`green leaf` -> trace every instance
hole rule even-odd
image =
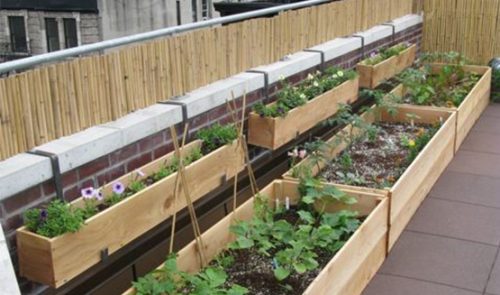
[[[307,271],[307,268],[305,264],[301,263],[294,263],[293,265],[296,272],[300,274],[301,274]]]
[[[274,274],[277,280],[281,281],[285,279],[290,275],[290,271],[282,267],[278,267],[274,270]]]

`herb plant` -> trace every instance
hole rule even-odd
[[[361,64],[366,65],[372,65],[370,66],[376,65],[380,63],[385,60],[389,59],[390,57],[398,55],[405,50],[411,46],[411,43],[401,43],[394,46],[387,48],[383,48],[381,49],[377,52],[372,52],[372,54],[367,58],[362,61],[361,60]]]
[[[24,215],[25,220],[25,224],[29,230],[43,236],[50,238],[70,232],[76,232],[80,229],[84,222],[84,212],[82,209],[73,207],[69,204],[57,199],[49,203],[46,209],[39,209],[37,208],[26,211]]]
[[[203,154],[207,154],[215,150],[220,147],[230,143],[234,141],[238,136],[238,131],[233,124],[223,125],[217,123],[209,127],[201,130],[197,134],[197,138],[203,141],[202,148]]]
[[[307,79],[297,86],[293,86],[283,80],[281,81],[282,89],[278,94],[278,98],[276,102],[269,105],[265,105],[262,103],[257,103],[253,108],[256,113],[263,117],[284,117],[291,110],[305,104],[310,100],[325,92],[330,90],[345,82],[346,81],[354,79],[357,75],[355,71],[351,70],[344,70],[334,67],[327,69],[324,73],[318,72],[315,74],[309,74]]]

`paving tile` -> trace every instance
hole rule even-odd
[[[497,247],[466,241],[411,232],[404,232],[381,268],[380,273],[385,274],[390,274],[444,284],[474,291],[482,292],[486,285],[491,268],[495,259]]]
[[[495,265],[491,274],[487,287],[486,292],[489,294],[500,295],[500,255],[496,260]]]
[[[399,277],[395,276],[378,274],[370,283],[363,293],[363,295],[402,295],[400,294],[409,295],[478,295],[482,293],[479,293],[434,283]]]
[[[430,198],[434,197],[444,199],[458,201],[475,204],[493,207],[500,208],[500,181],[497,179],[484,176],[461,173],[447,170],[441,176],[430,192]]]
[[[500,155],[493,154],[481,153],[469,151],[460,150],[455,156],[455,157],[448,167],[448,170],[458,172],[480,175],[488,176],[493,177],[500,178]]]
[[[500,240],[500,209],[496,209],[445,200],[427,198],[418,210],[406,229],[416,231],[479,242],[499,246]]]
[[[496,117],[500,118],[500,103],[491,103],[485,110],[482,115],[483,117],[486,116]]]
[[[470,132],[459,149],[463,150],[491,153],[496,154],[500,154],[500,136],[491,133],[475,131],[476,132]]]
[[[498,116],[489,115],[487,116],[481,116],[477,122],[475,124],[471,131],[474,132],[478,131],[481,132],[487,132],[493,134],[500,134],[500,117]],[[498,113],[498,110],[493,113]],[[491,111],[488,113],[492,113]]]

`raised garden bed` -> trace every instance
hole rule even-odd
[[[357,200],[356,208],[361,212],[359,226],[347,239],[333,256],[324,260],[316,270],[296,273],[281,281],[281,286],[277,284],[278,280],[273,273],[281,266],[271,256],[263,266],[245,269],[243,276],[251,285],[237,284],[248,289],[246,293],[233,293],[237,294],[306,294],[310,295],[333,294],[360,294],[374,275],[383,262],[386,255],[389,205],[387,199],[377,194],[343,190],[346,195]],[[275,210],[276,199],[283,210],[278,215],[284,218],[277,221],[286,220],[295,225],[300,219],[289,219],[296,213],[284,209],[287,197],[292,208],[302,197],[298,191],[299,183],[294,181],[286,180],[279,180],[272,183],[261,191],[260,197],[250,199],[238,208],[235,213],[227,216],[200,236],[206,245],[204,251],[208,261],[219,257],[218,261],[222,260],[220,254],[228,249],[228,245],[233,245],[240,242],[230,230],[231,226],[241,225],[241,221],[249,223],[256,211],[256,200],[267,200],[268,206]],[[197,243],[194,241],[179,252],[177,258],[177,265],[179,270],[190,273],[199,273],[203,268],[198,254]],[[240,273],[231,272],[238,264],[237,257],[231,265],[223,267],[228,272],[224,283],[219,283],[227,289]],[[253,290],[252,286],[265,286],[269,284],[269,280],[275,282],[276,289],[271,290],[267,289]],[[243,264],[259,264],[249,257],[244,257]],[[136,289],[131,288],[125,294],[137,294]],[[161,265],[155,273],[161,276],[161,269],[165,267]],[[298,282],[299,287],[295,286],[292,281]],[[287,284],[295,288],[285,288]],[[148,279],[154,278],[152,273]]]
[[[357,70],[360,76],[359,81],[359,86],[361,87],[373,89],[386,80],[396,75],[413,64],[416,56],[417,46],[413,44],[397,54],[381,61],[376,64],[367,61],[369,61],[378,57],[378,55],[369,58],[357,64]],[[403,44],[399,44],[392,47],[395,48]],[[387,51],[391,51],[390,47]],[[383,53],[379,53],[380,56]]]
[[[158,181],[153,183],[152,176],[162,168],[171,164],[177,160],[173,152],[142,167],[137,171],[132,172],[101,188],[102,195],[107,196],[113,195],[115,183],[119,183],[125,187],[129,187],[132,182],[139,180],[146,182],[146,187],[107,208],[102,203],[97,207],[103,210],[86,220],[79,230],[73,233],[66,233],[50,238],[32,232],[25,226],[17,230],[17,242],[20,272],[22,276],[34,281],[46,284],[55,288],[59,287],[89,268],[101,261],[102,256],[114,253],[125,245],[167,219],[174,213],[186,207],[186,201],[181,192],[174,205],[174,189],[177,172],[174,172]],[[230,144],[220,147],[196,160],[186,167],[185,172],[186,178],[189,184],[190,195],[193,202],[197,200],[219,186],[227,179],[231,178],[244,168],[244,160],[240,145],[234,140]],[[183,147],[182,153],[184,158],[195,150],[202,150],[202,140],[197,140]],[[72,208],[84,208],[86,203],[84,197],[80,197],[71,203]]]
[[[312,169],[312,175],[321,175],[332,179],[332,183],[339,187],[361,192],[369,192],[386,195],[390,200],[390,212],[389,251],[413,215],[432,187],[453,157],[455,136],[456,114],[452,112],[441,110],[430,110],[409,106],[398,106],[396,115],[390,115],[387,110],[374,108],[369,112],[363,114],[362,118],[365,122],[376,123],[382,122],[383,127],[372,140],[356,141],[351,144],[345,140],[346,136],[357,136],[368,131],[349,125],[326,142],[329,147],[319,161],[310,156],[283,175],[287,179],[293,179],[297,177],[301,169]],[[417,149],[420,142],[425,142],[420,138],[433,124],[443,122],[440,128],[421,150]],[[415,147],[412,152],[410,148],[405,151],[401,148],[401,144],[411,147]],[[413,119],[414,127],[410,126],[409,118]],[[338,170],[342,174],[335,174]],[[403,138],[406,133],[407,137]]]
[[[358,77],[355,77],[309,100],[302,105],[298,106],[279,116],[268,115],[254,111],[249,114],[248,121],[249,126],[248,135],[248,143],[254,145],[270,149],[275,150],[282,146],[313,127],[320,122],[327,119],[337,112],[339,103],[352,103],[358,99]],[[266,109],[271,109],[276,105],[279,111],[279,107],[276,102],[265,106]],[[307,97],[304,93],[304,101]]]
[[[451,110],[457,112],[457,121],[455,147],[455,151],[457,151],[471,129],[489,103],[491,88],[491,79],[492,75],[491,68],[484,66],[477,66],[467,65],[462,67],[466,73],[474,73],[480,76],[479,80],[475,84],[461,102],[453,102],[450,100],[446,106],[438,105],[418,105],[419,108],[431,110]],[[410,100],[404,98],[409,95],[407,87],[400,84],[391,91],[391,94],[403,98],[404,105],[413,105]],[[447,65],[443,64],[431,64],[431,73],[434,74],[438,73]]]

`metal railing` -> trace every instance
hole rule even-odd
[[[198,29],[259,17],[277,13],[288,10],[296,9],[329,2],[333,2],[330,0],[310,0],[297,3],[282,5],[275,7],[269,8],[233,15],[192,23],[171,27],[156,30],[108,40],[53,52],[38,55],[22,59],[0,63],[0,74],[11,71],[24,69],[45,63],[59,61],[67,58],[104,50],[162,37]]]

